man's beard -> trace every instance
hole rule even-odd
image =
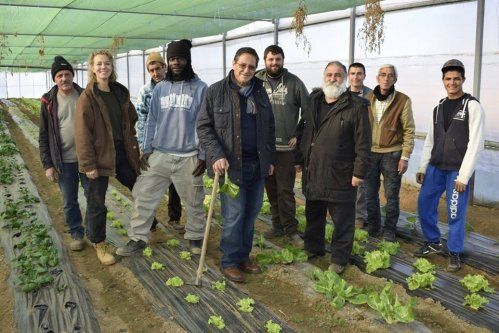
[[[276,70],[278,71],[274,71],[269,67],[266,68],[267,74],[269,76],[275,78],[280,77],[283,72],[283,66],[278,66],[280,67]]]
[[[346,81],[342,82],[344,83],[332,82],[324,82],[322,88],[324,93],[326,97],[333,99],[336,99],[347,90]]]
[[[178,79],[183,77],[186,74],[188,67],[187,63],[178,74],[176,73],[172,70],[171,66],[168,66],[168,69],[171,74],[171,75],[174,79]]]

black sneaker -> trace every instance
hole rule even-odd
[[[459,253],[455,253],[449,252],[449,256],[448,263],[446,270],[449,272],[454,272],[459,271],[462,265]]]
[[[437,243],[425,242],[425,243],[421,248],[414,252],[414,255],[418,257],[424,257],[428,256],[432,254],[437,254],[442,253],[443,249],[443,245],[441,243]]]
[[[395,242],[396,240],[396,235],[394,231],[390,230],[385,230],[383,233],[383,239],[388,242]]]
[[[191,253],[197,255],[201,254],[203,240],[202,239],[200,240],[189,240],[189,248]]]
[[[147,245],[147,243],[141,240],[135,241],[134,240],[130,240],[125,246],[117,248],[116,253],[117,255],[124,256],[130,256],[139,252],[143,250]]]

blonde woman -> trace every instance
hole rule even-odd
[[[116,81],[116,76],[112,53],[106,50],[93,52],[89,57],[88,84],[78,100],[75,130],[76,134],[75,140],[80,172],[85,173],[87,180],[87,207],[85,219],[87,238],[95,246],[99,260],[104,265],[111,265],[115,263],[115,258],[108,250],[105,242],[106,236],[106,215],[105,196],[108,186],[109,176],[114,176],[131,190],[139,172],[139,152],[135,134],[135,126],[137,115],[134,107],[130,100],[130,95],[128,89]]]

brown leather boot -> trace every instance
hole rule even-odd
[[[243,283],[244,282],[244,278],[240,270],[236,267],[232,267],[223,269],[222,270],[223,275],[228,279],[228,280],[239,283]]]
[[[261,270],[259,266],[255,264],[250,261],[242,263],[239,264],[239,269],[243,271],[244,272],[251,274],[256,274],[261,273]]]
[[[103,240],[102,242],[95,244],[94,245],[95,248],[97,253],[97,256],[102,265],[108,266],[111,265],[115,264],[116,260],[114,256],[108,251],[108,246]]]

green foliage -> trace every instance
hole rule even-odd
[[[222,330],[225,328],[225,324],[223,318],[220,316],[213,315],[209,317],[208,324],[211,325],[215,326],[217,329]]]
[[[388,242],[384,240],[380,242],[379,242],[377,246],[379,250],[384,251],[391,255],[396,255],[398,251],[398,249],[400,245],[398,242]]]
[[[332,224],[327,223],[325,227],[325,239],[329,244],[332,240],[332,236],[334,231],[334,228]]]
[[[365,247],[359,242],[354,240],[351,254],[354,255],[358,255],[362,256],[363,255],[365,251]]]
[[[474,293],[478,292],[482,290],[485,292],[489,293],[493,293],[494,289],[490,287],[489,288],[489,283],[487,279],[482,275],[476,274],[478,275],[474,275],[468,274],[465,277],[460,280],[460,283],[465,287],[471,292]]]
[[[294,262],[305,262],[308,258],[305,252],[299,249],[291,247],[286,248],[279,251],[275,250],[266,251],[256,254],[256,260],[259,266],[263,266],[271,264],[290,264]]]
[[[409,290],[415,290],[415,289],[428,287],[430,288],[434,287],[432,285],[436,278],[432,272],[429,272],[425,273],[415,273],[408,277],[406,280],[407,281]]]
[[[306,228],[306,217],[304,216],[297,216],[298,223],[297,228],[297,229],[299,232],[304,233]]]
[[[484,297],[476,293],[472,293],[465,296],[463,304],[463,306],[468,306],[474,310],[478,310],[488,303],[489,301]]]
[[[228,172],[225,172],[225,179],[224,183],[220,188],[220,192],[234,199],[236,199],[239,195],[239,186],[234,183],[231,182],[229,177]]]
[[[152,256],[153,252],[152,248],[150,248],[149,246],[147,247],[143,250],[143,255],[146,257],[150,258]]]
[[[253,311],[255,302],[254,299],[250,298],[242,298],[244,299],[240,299],[236,304],[238,307],[239,311],[244,312],[250,313]]]
[[[298,205],[296,208],[296,215],[303,216],[305,215],[305,206],[303,205]]]
[[[223,292],[226,288],[226,284],[225,280],[220,280],[222,281],[216,281],[212,284],[212,288],[215,290]]]
[[[0,184],[4,185],[8,185],[13,184],[14,180],[15,180],[14,175],[14,174],[20,170],[21,170],[21,165],[17,164],[16,162],[6,158],[0,158]]]
[[[367,304],[372,308],[380,313],[383,318],[388,324],[392,324],[398,322],[408,323],[414,321],[414,315],[412,310],[416,303],[416,301],[413,297],[406,305],[402,304],[398,298],[398,295],[393,292],[393,283],[389,282],[379,294],[376,292],[370,292],[367,299]]]
[[[417,222],[418,220],[416,216],[409,216],[411,217],[407,217],[406,220],[408,223],[409,228],[415,230],[417,226]]]
[[[168,247],[174,248],[179,246],[180,245],[180,241],[177,239],[173,238],[173,239],[168,240],[166,243]]]
[[[269,202],[268,201],[264,201],[260,210],[260,213],[264,215],[270,215],[271,213],[271,206]]]
[[[366,243],[368,240],[368,233],[366,230],[360,229],[355,229],[354,238],[354,240],[360,243]]]
[[[151,269],[154,270],[163,270],[165,269],[165,265],[161,263],[154,261],[151,265]]]
[[[379,269],[384,269],[390,267],[390,254],[384,251],[376,250],[375,251],[367,252],[366,251],[364,260],[366,264],[366,271],[367,273],[371,273]]]
[[[200,298],[199,297],[199,296],[193,294],[189,294],[184,298],[188,303],[195,304],[199,303]]]
[[[167,286],[176,287],[180,287],[184,285],[184,283],[182,279],[180,277],[176,276],[174,277],[172,277],[167,280],[166,283]]]
[[[111,224],[111,226],[117,229],[119,229],[123,228],[122,222],[119,220],[114,220]]]
[[[363,304],[367,302],[367,295],[365,292],[364,288],[357,288],[350,285],[336,273],[328,270],[324,271],[317,269],[313,273],[313,277],[316,281],[314,288],[318,292],[325,295],[327,299],[331,301],[331,305],[336,309],[340,309],[344,306],[346,301],[348,301],[353,304]]]
[[[19,200],[23,203],[27,204],[38,203],[40,202],[40,199],[37,197],[31,194],[27,188],[25,187],[21,187],[19,190],[20,195],[20,199]]]
[[[191,260],[191,256],[192,256],[191,252],[187,251],[181,251],[179,255],[182,260]]]
[[[413,264],[413,265],[418,271],[422,273],[435,272],[436,268],[436,266],[424,258],[418,258]]]
[[[254,241],[253,244],[258,247],[262,249],[264,249],[266,247],[265,244],[265,239],[263,235],[264,234],[259,234]]]
[[[121,235],[123,236],[127,236],[128,232],[127,233],[127,229],[123,228],[117,228],[117,232]]]
[[[206,174],[204,174],[203,177],[203,184],[205,188],[210,189],[213,187],[213,179],[212,179]]]
[[[266,332],[269,333],[279,333],[282,331],[282,327],[278,324],[273,322],[272,320],[268,320],[265,325]]]
[[[108,211],[106,215],[106,219],[112,221],[115,219],[115,212],[113,211]]]

